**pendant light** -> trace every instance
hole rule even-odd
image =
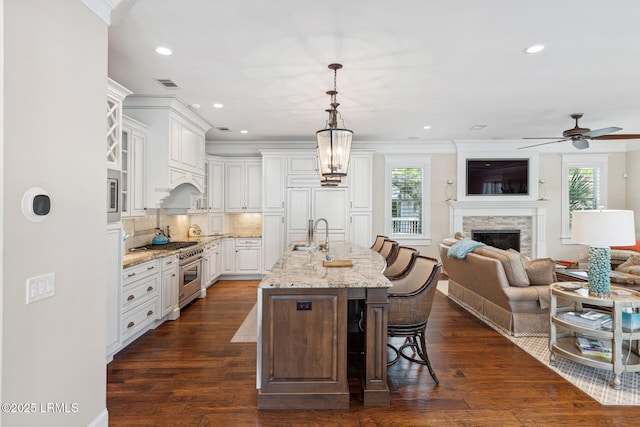
[[[342,68],[341,64],[334,63],[329,65],[328,68],[334,71],[334,89],[326,92],[331,98],[331,108],[326,110],[330,114],[324,129],[316,132],[318,157],[320,165],[320,172],[323,178],[337,178],[346,176],[349,162],[353,132],[343,127],[345,126],[341,116],[342,128],[338,128],[338,113],[337,108],[339,104],[336,100],[337,91],[336,88],[337,70]]]

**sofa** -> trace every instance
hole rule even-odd
[[[439,245],[440,256],[444,271],[449,277],[448,293],[451,298],[475,313],[483,319],[495,325],[511,335],[518,336],[548,333],[549,327],[549,284],[556,282],[555,263],[550,258],[531,260],[512,250],[504,250],[481,244],[459,257],[458,247],[469,243],[469,239],[445,239]],[[449,251],[456,252],[457,257],[449,256]],[[559,305],[565,305],[559,300]]]

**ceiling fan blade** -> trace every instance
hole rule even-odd
[[[530,145],[522,147],[517,148],[519,149],[522,149],[534,147],[539,146],[565,141],[568,139],[560,139],[560,140],[544,142],[542,143]],[[536,139],[534,138],[527,138],[530,139]],[[527,139],[526,137],[525,139]]]
[[[564,138],[559,136],[558,136],[555,136],[551,137],[525,137],[521,139],[543,139],[548,140],[553,139]]]
[[[598,129],[584,133],[583,136],[592,138],[597,137],[615,132],[622,130],[622,128],[618,127],[610,127],[606,128]]]
[[[640,134],[616,134],[612,135],[604,135],[595,137],[591,137],[591,139],[602,140],[614,140],[635,139],[640,139]]]

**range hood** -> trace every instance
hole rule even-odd
[[[162,200],[161,207],[166,214],[188,214],[187,210],[193,206],[199,198],[201,198],[203,193],[190,183],[184,183],[177,186],[169,192],[168,196]]]

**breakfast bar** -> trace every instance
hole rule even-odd
[[[386,358],[388,300],[387,291],[391,284],[382,272],[386,262],[381,255],[371,249],[359,247],[347,242],[332,242],[328,251],[294,250],[293,244],[266,274],[259,286],[258,299],[257,385],[259,409],[348,409],[350,395],[348,372],[355,370],[358,374],[363,404],[367,406],[389,406]],[[349,354],[360,363],[351,364]]]

